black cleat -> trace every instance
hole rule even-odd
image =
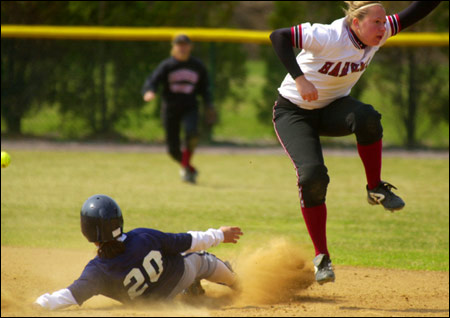
[[[367,197],[368,203],[372,205],[376,205],[380,204],[387,210],[393,212],[401,209],[405,206],[405,202],[399,197],[392,192],[391,189],[398,189],[390,183],[383,181],[381,181],[375,189],[369,190],[367,185],[366,187],[368,195]]]
[[[205,290],[203,288],[199,279],[197,280],[195,280],[193,284],[189,287],[186,289],[185,289],[183,293],[186,295],[193,296],[198,296],[203,295],[205,294]]]
[[[335,275],[332,268],[332,264],[330,259],[328,255],[324,254],[320,254],[315,257],[313,261],[315,270],[315,278],[317,282],[321,285],[325,283],[332,282],[336,281],[335,280]]]
[[[180,171],[180,176],[182,181],[193,184],[196,184],[196,180],[198,175],[198,171],[195,169],[191,170],[190,168],[186,167],[187,168],[182,168]]]

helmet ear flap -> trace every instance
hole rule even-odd
[[[110,221],[105,222],[105,221],[101,222],[100,233],[100,242],[105,242],[114,240],[121,236],[123,227],[123,220],[122,215],[121,217],[113,219],[108,220]]]
[[[121,236],[123,232],[122,227],[118,227],[117,229],[112,231],[112,235],[114,239],[115,239]]]

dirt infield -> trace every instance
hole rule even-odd
[[[33,301],[42,293],[55,291],[68,286],[76,279],[95,252],[71,251],[52,249],[8,247],[1,246],[1,308],[2,316],[173,316],[449,316],[449,272],[410,271],[336,266],[335,270],[337,278],[335,283],[321,286],[313,282],[313,272],[310,264],[296,247],[281,240],[270,243],[265,248],[238,256],[235,261],[236,271],[242,278],[243,291],[238,296],[224,287],[205,283],[206,295],[195,298],[182,297],[170,304],[154,304],[143,307],[128,307],[98,295],[81,306],[53,312],[48,312],[33,306]]]

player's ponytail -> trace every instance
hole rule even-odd
[[[375,5],[379,5],[382,6],[381,1],[343,1],[347,4],[347,9],[344,9],[344,13],[346,14],[346,21],[349,26],[351,25],[354,18],[358,18],[356,19],[361,20],[368,14],[370,8]]]
[[[112,241],[111,241],[100,243],[99,248],[98,246],[97,254],[100,258],[104,258],[108,259],[113,258],[125,252],[125,244],[120,241],[114,240]]]

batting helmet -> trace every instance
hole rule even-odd
[[[123,229],[123,219],[121,210],[118,204],[110,197],[106,195],[98,194],[93,196],[92,196],[86,200],[81,209],[81,228],[83,235],[87,238],[89,242],[104,242],[111,241],[121,236]]]

